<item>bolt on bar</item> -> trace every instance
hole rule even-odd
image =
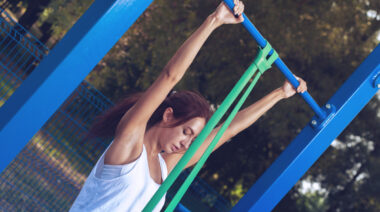
[[[242,24],[254,38],[261,47],[264,48],[267,42],[264,38],[248,18],[243,12],[242,16],[243,15],[244,20]],[[319,106],[316,102],[307,91],[299,94],[303,97],[303,98],[310,106],[316,114],[320,120],[324,120],[326,118],[326,114]],[[299,84],[298,80],[297,80],[289,69],[279,57],[275,62],[275,63],[280,70],[294,87],[297,88]],[[234,5],[233,0],[224,0],[224,1],[228,7],[232,10],[233,10]],[[268,55],[271,55],[273,51],[272,49],[272,52]]]

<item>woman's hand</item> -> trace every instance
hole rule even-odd
[[[244,11],[244,5],[241,1],[237,0],[234,0],[234,5],[235,3],[233,14],[232,12],[224,2],[221,2],[219,6],[217,7],[216,11],[212,14],[216,19],[217,23],[218,21],[218,26],[222,25],[223,24],[235,24],[240,23],[244,21],[242,14]],[[237,15],[237,17],[234,16]]]
[[[297,92],[299,93],[303,93],[303,92],[307,91],[307,86],[306,82],[302,79],[296,76],[295,75],[296,79],[300,82],[300,84],[297,89],[297,90],[291,85],[289,81],[285,81],[282,87],[280,88],[282,89],[284,98],[288,98],[292,96]]]

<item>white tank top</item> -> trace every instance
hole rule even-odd
[[[146,150],[143,144],[143,150],[140,156],[136,161],[123,165],[104,165],[104,156],[109,147],[104,152],[92,170],[80,192],[73,204],[69,212],[82,212],[86,211],[99,212],[109,211],[116,212],[138,212],[142,210],[160,186],[152,179],[150,175]],[[167,176],[167,168],[164,160],[159,153],[160,168],[161,166],[162,179],[165,180]],[[153,211],[160,211],[164,205],[165,199],[165,195],[157,205]]]

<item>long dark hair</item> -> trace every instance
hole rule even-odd
[[[193,118],[198,117],[205,118],[206,122],[210,119],[212,112],[210,105],[205,98],[198,93],[193,91],[179,91],[177,92],[171,92],[152,115],[147,124],[147,130],[162,120],[163,114],[167,107],[171,107],[173,110],[173,114],[177,121],[173,125],[172,127],[180,125]],[[121,101],[101,115],[95,118],[94,123],[90,129],[87,138],[92,138],[96,137],[105,138],[110,138],[114,137],[117,126],[123,116],[137,101],[141,97],[142,93],[138,93],[121,100]]]

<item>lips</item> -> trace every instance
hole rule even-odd
[[[179,150],[180,149],[176,146],[174,144],[171,148],[172,151],[174,152]]]

